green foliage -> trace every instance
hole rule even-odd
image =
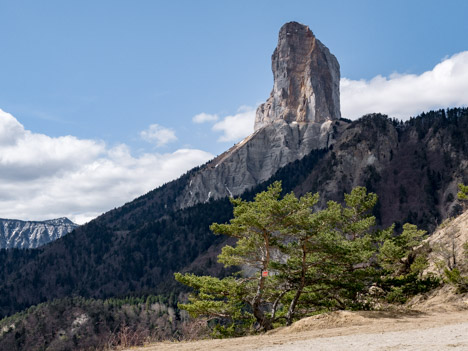
[[[281,184],[277,181],[265,191],[256,195],[252,202],[234,198],[234,218],[227,224],[214,224],[210,227],[215,233],[227,235],[238,239],[234,245],[226,245],[217,259],[226,266],[242,266],[246,274],[222,278],[176,273],[174,279],[194,289],[187,303],[178,305],[193,316],[216,320],[217,326],[214,330],[219,335],[237,335],[254,330],[267,330],[278,324],[290,323],[297,318],[320,311],[334,309],[358,308],[363,306],[358,297],[366,293],[369,286],[378,280],[380,273],[373,260],[379,243],[384,239],[382,260],[389,267],[396,267],[396,261],[401,261],[412,252],[412,247],[420,242],[425,232],[407,223],[400,237],[392,238],[393,226],[381,231],[375,231],[375,219],[371,212],[377,201],[377,196],[358,186],[345,196],[345,205],[330,200],[323,210],[314,209],[319,200],[318,194],[307,194],[299,198],[292,193],[281,196]],[[395,297],[390,299],[401,300],[398,295],[411,293],[410,282],[393,286],[390,282],[386,282]],[[425,264],[425,260],[417,259],[410,263],[412,283],[419,280],[415,278]]]
[[[390,236],[388,232],[383,238],[384,240],[378,256],[380,263],[384,269],[395,275],[407,274],[411,272],[421,273],[427,264],[426,253],[423,249],[418,254],[414,250],[422,241],[426,233],[424,230],[420,230],[413,224],[407,223],[403,225],[403,232],[398,236]]]
[[[386,300],[390,303],[395,303],[402,304],[406,302],[407,300],[407,295],[406,297],[403,291],[403,288],[398,286],[392,286],[390,291],[388,292],[386,296]]]
[[[445,268],[444,271],[444,275],[446,279],[448,282],[456,287],[458,293],[463,293],[468,292],[468,277],[467,275],[463,275],[459,269],[455,268],[451,269]]]
[[[181,283],[189,286],[193,288],[194,292],[189,298],[189,302],[185,304],[178,303],[178,307],[187,311],[193,317],[207,317],[209,322],[214,319],[217,323],[214,336],[234,336],[241,335],[243,330],[251,326],[255,317],[246,309],[244,298],[246,291],[246,287],[240,283],[235,277],[228,277],[221,279],[209,276],[197,276],[193,274],[185,274],[175,273],[175,279]]]
[[[410,267],[410,272],[414,274],[416,274],[421,277],[423,273],[423,272],[429,265],[427,257],[424,255],[417,255]]]
[[[444,273],[444,277],[447,282],[455,286],[457,293],[463,293],[468,292],[468,242],[465,242],[462,247],[463,247],[463,257],[461,262],[457,262],[453,265],[449,265],[445,262],[440,262],[440,268],[442,268]]]
[[[426,234],[425,230],[420,230],[413,224],[407,223],[403,225],[403,232],[398,236],[391,235],[388,231],[381,236],[383,240],[380,250],[377,257],[380,264],[384,271],[379,284],[386,293],[385,297],[388,302],[393,303],[404,303],[409,297],[419,293],[427,292],[439,285],[440,281],[438,278],[431,276],[423,276],[423,271],[427,268],[428,264],[427,256],[428,252],[427,245],[420,245]]]
[[[248,266],[252,271],[252,277],[242,278],[236,278],[230,277],[220,280],[208,277],[198,277],[188,274],[182,275],[176,274],[175,279],[193,288],[197,291],[190,299],[191,304],[183,306],[192,314],[210,316],[227,320],[228,328],[233,328],[233,324],[246,325],[244,321],[250,321],[249,328],[253,325],[254,317],[259,328],[267,330],[272,328],[272,320],[265,312],[267,305],[265,297],[272,288],[267,281],[267,277],[261,273],[270,270],[273,255],[277,254],[279,248],[278,235],[282,230],[281,223],[291,212],[291,203],[298,199],[291,193],[280,200],[281,188],[281,182],[275,182],[264,192],[257,194],[252,202],[236,199],[231,200],[234,205],[234,217],[229,224],[220,224],[214,223],[210,228],[217,234],[224,234],[238,239],[235,246],[226,245],[218,257],[219,261],[226,266]]]
[[[409,274],[397,276],[387,276],[381,277],[381,280],[378,285],[384,290],[386,300],[391,303],[405,303],[409,297],[432,290],[440,285],[440,279],[437,277],[432,275],[421,277],[416,273],[409,273]]]
[[[287,318],[288,325],[295,319],[320,309],[333,307],[346,308],[353,304],[358,293],[362,291],[367,283],[371,278],[374,270],[370,265],[370,259],[375,251],[374,241],[372,228],[375,224],[375,217],[369,215],[378,198],[373,194],[367,194],[366,189],[361,186],[352,190],[351,194],[345,194],[345,206],[330,200],[324,210],[312,212],[307,216],[300,215],[296,218],[291,219],[292,223],[287,230],[286,242],[291,243],[287,252],[289,258],[285,264],[279,266],[279,272],[289,287],[293,287],[294,295],[286,295],[285,300],[290,303]]]
[[[427,232],[423,230],[418,230],[417,226],[409,223],[403,224],[403,231],[401,235],[397,237],[397,241],[399,241],[399,244],[402,248],[407,254],[411,251],[418,245],[420,244]]]
[[[465,185],[461,183],[459,184],[458,185],[459,191],[457,195],[459,200],[468,200],[468,185]]]
[[[401,264],[401,260],[404,256],[404,252],[402,248],[398,246],[394,240],[388,239],[384,241],[384,242],[380,250],[379,257],[380,262],[383,267],[389,271],[397,271]]]
[[[278,221],[279,218],[287,215],[284,205],[287,199],[287,197],[279,201],[281,190],[281,182],[275,182],[267,190],[256,195],[254,201],[249,202],[238,199],[231,199],[234,206],[234,217],[229,224],[212,224],[210,228],[215,234],[224,234],[238,239],[235,246],[226,245],[222,250],[222,253],[218,256],[218,260],[226,266],[241,265],[246,264],[254,268],[258,271],[267,270],[271,259],[271,250],[274,245],[276,240],[275,235],[281,228]]]

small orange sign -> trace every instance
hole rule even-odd
[[[262,277],[267,277],[268,275],[268,271],[262,271]]]

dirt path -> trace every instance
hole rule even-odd
[[[341,311],[307,318],[297,322],[293,326],[286,328],[280,328],[264,335],[230,339],[172,343],[167,342],[157,343],[146,347],[130,349],[141,351],[187,351],[191,350],[210,351],[238,351],[251,350],[266,351],[339,350],[468,350],[468,310],[464,311],[437,313],[412,312],[402,313],[369,311],[357,312]]]

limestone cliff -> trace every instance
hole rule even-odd
[[[280,30],[278,44],[272,56],[272,69],[274,76],[274,86],[270,96],[266,103],[260,105],[256,114],[255,131],[278,120],[283,120],[289,123],[294,122],[313,122],[322,123],[327,121],[340,119],[340,102],[339,93],[340,73],[338,61],[322,43],[318,40],[307,26],[295,22],[291,22],[284,25]]]
[[[333,127],[340,118],[339,93],[339,65],[336,59],[329,51],[313,34],[307,26],[294,22],[286,23],[280,30],[278,45],[272,56],[272,67],[274,78],[274,86],[270,98],[257,109],[254,133],[215,159],[193,175],[187,186],[177,199],[178,207],[184,207],[226,196],[235,196],[269,178],[280,168],[293,161],[300,159],[314,149],[329,147],[333,142]]]

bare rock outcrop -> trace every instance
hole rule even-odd
[[[24,221],[12,219],[0,219],[0,249],[18,248],[25,249],[29,249],[36,248],[58,239],[69,233],[79,226],[72,222],[67,218],[59,218],[43,221]]]
[[[203,167],[192,176],[187,186],[178,198],[176,207],[186,207],[202,202],[226,196],[235,196],[269,178],[280,168],[310,153],[312,149],[327,148],[334,142],[333,135],[334,126],[340,118],[339,89],[339,65],[336,59],[329,51],[313,34],[307,26],[294,22],[286,23],[280,30],[278,45],[272,56],[272,67],[274,78],[274,86],[270,98],[257,109],[254,133]]]
[[[340,69],[337,59],[330,52],[313,34],[309,27],[295,22],[284,24],[279,33],[278,45],[272,56],[272,69],[274,76],[274,87],[268,100],[257,109],[255,124],[255,131],[277,120],[283,120],[289,123],[294,122],[312,122],[321,123],[331,120],[337,120],[341,118],[340,109],[339,84],[340,80]]]
[[[334,141],[332,133],[332,121],[322,124],[315,123],[307,124],[288,124],[284,122],[274,125],[265,126],[207,164],[198,172],[193,175],[189,182],[188,186],[178,197],[179,207],[187,207],[199,203],[226,196],[236,196],[258,184],[269,179],[278,169],[293,161],[302,158],[313,150],[327,147]]]

